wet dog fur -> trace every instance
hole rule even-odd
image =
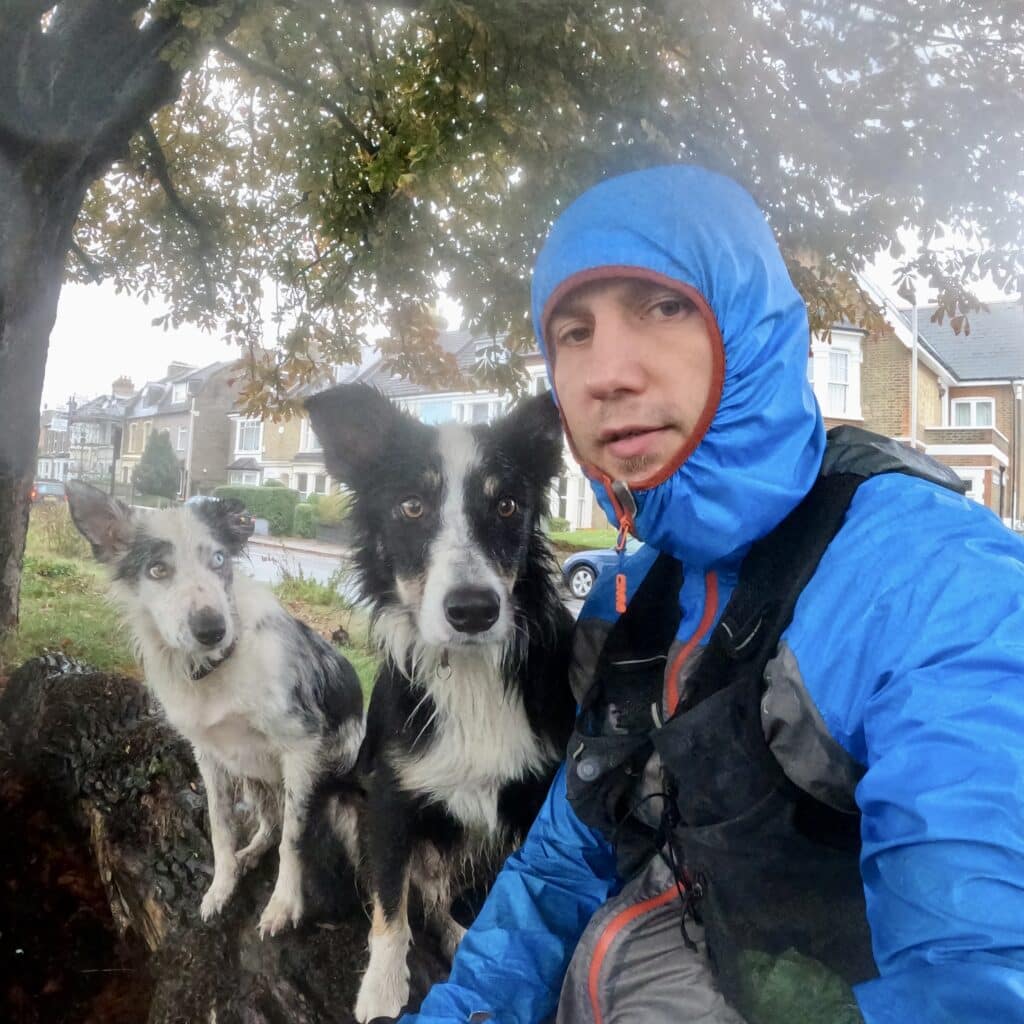
[[[373,906],[369,963],[354,1010],[360,1022],[397,1015],[409,999],[410,883],[449,956],[465,931],[451,916],[452,898],[473,881],[484,881],[523,838],[538,810],[564,752],[575,711],[567,680],[571,618],[558,595],[555,566],[540,525],[549,486],[561,468],[562,438],[558,415],[549,395],[529,399],[493,426],[423,425],[366,386],[342,385],[308,399],[307,407],[331,473],[351,488],[356,567],[363,595],[372,607],[374,636],[385,658],[371,697],[360,767],[368,798],[359,824],[363,867]]]
[[[110,572],[110,592],[129,630],[149,688],[156,697],[171,725],[191,743],[207,794],[215,874],[200,906],[204,921],[221,911],[241,879],[278,840],[280,862],[275,887],[258,925],[262,935],[272,935],[299,922],[305,911],[308,853],[305,849],[313,805],[327,806],[323,793],[351,775],[363,734],[362,694],[354,668],[314,631],[287,613],[266,586],[234,572],[233,559],[244,551],[245,538],[235,527],[236,502],[222,501],[137,514],[87,483],[69,482],[67,492],[73,521]],[[236,843],[234,811],[239,783],[256,820],[255,832],[240,850]]]

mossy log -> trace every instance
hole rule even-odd
[[[366,957],[367,919],[350,872],[333,863],[319,867],[331,871],[339,897],[331,908],[312,908],[314,920],[289,933],[261,941],[256,926],[270,895],[278,863],[271,852],[258,869],[244,879],[222,916],[204,925],[199,918],[199,902],[213,874],[205,796],[189,745],[169,728],[143,686],[131,679],[100,674],[60,655],[30,660],[9,679],[0,701],[0,752],[7,777],[15,775],[44,796],[48,805],[65,809],[70,822],[82,830],[106,896],[115,929],[125,944],[142,949],[152,984],[148,1024],[347,1024]],[[409,958],[415,1006],[431,982],[444,975],[445,964],[432,937],[419,930]]]

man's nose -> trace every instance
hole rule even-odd
[[[594,325],[591,343],[590,359],[586,362],[586,386],[591,396],[600,399],[620,394],[641,391],[646,380],[639,340],[632,335],[627,318],[619,316],[606,316],[597,320]]]

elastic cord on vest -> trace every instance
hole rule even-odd
[[[697,946],[687,931],[686,922],[688,915],[696,920],[696,904],[703,894],[703,886],[700,878],[695,882],[691,881],[687,872],[679,863],[673,843],[674,831],[680,820],[677,809],[675,788],[670,785],[667,791],[660,791],[648,794],[634,804],[616,826],[610,839],[613,845],[617,842],[622,826],[631,818],[636,818],[641,807],[650,801],[660,797],[663,802],[659,826],[652,840],[653,852],[661,858],[669,869],[680,901],[680,932],[685,947],[692,952],[697,952]]]

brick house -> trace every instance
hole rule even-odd
[[[990,303],[988,312],[979,312],[970,316],[971,335],[956,336],[946,322],[942,325],[930,323],[933,307],[919,310],[919,332],[925,345],[948,370],[953,380],[932,399],[940,407],[922,436],[927,451],[953,467],[970,486],[970,493],[1010,523],[1018,524],[1024,515],[1024,459],[1021,447],[1024,438],[1021,406],[1024,388],[1024,307],[1019,302]]]
[[[146,383],[129,402],[125,414],[119,481],[127,486],[153,429],[167,432],[179,462],[179,497],[185,497],[195,493],[208,493],[228,480],[228,466],[232,431],[229,417],[237,399],[237,389],[233,381],[234,362],[217,362],[202,368],[172,362],[164,378]]]
[[[313,493],[325,494],[337,489],[337,485],[327,471],[322,447],[306,416],[295,417],[280,423],[235,413],[230,416],[230,461],[227,467],[228,482],[237,485],[257,486],[273,479],[307,497]],[[334,383],[356,380],[361,372],[358,367],[347,366],[335,368]],[[324,384],[295,387],[290,393],[291,398],[300,398],[322,389]]]
[[[71,455],[69,449],[68,410],[44,408],[41,413],[37,451],[36,474],[37,478],[63,480],[68,478],[71,462]]]
[[[992,303],[990,312],[971,316],[971,336],[955,336],[947,321],[942,326],[930,323],[933,307],[918,308],[918,359],[916,411],[911,400],[912,338],[910,311],[887,304],[886,315],[893,329],[883,336],[870,338],[862,331],[844,324],[833,329],[831,343],[813,339],[808,372],[828,427],[850,422],[915,446],[953,468],[968,485],[968,494],[1008,521],[1020,519],[1021,472],[1020,465],[1020,391],[1024,378],[1024,311],[1018,303]]]

